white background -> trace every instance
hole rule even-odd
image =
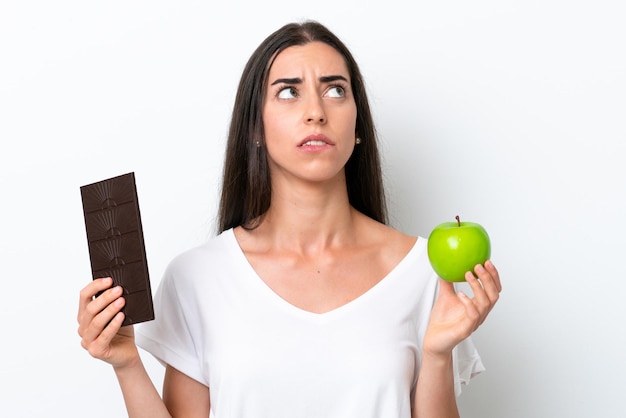
[[[136,174],[153,286],[157,286],[164,267],[173,256],[213,235],[224,142],[238,77],[249,55],[264,37],[288,21],[310,18],[322,21],[348,44],[362,67],[380,134],[393,226],[425,237],[436,224],[460,217],[483,224],[492,236],[493,258],[501,272],[505,288],[500,302],[474,338],[488,370],[466,389],[459,400],[463,417],[489,418],[624,417],[626,284],[624,261],[626,229],[625,153],[626,127],[626,15],[622,1],[509,0],[381,1],[253,2],[165,1],[3,1],[0,5],[0,216],[2,284],[0,315],[2,319],[0,417],[110,417],[126,415],[113,371],[81,349],[76,331],[77,292],[91,279],[78,186],[131,171]],[[146,354],[147,367],[160,388],[161,368]]]

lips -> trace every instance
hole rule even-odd
[[[310,135],[305,138],[299,145],[300,147],[307,146],[317,146],[334,145],[325,135],[319,134],[313,134],[315,135]]]
[[[320,140],[310,140],[302,144],[300,145],[302,146],[322,146],[328,144],[324,141]]]

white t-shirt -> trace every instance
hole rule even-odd
[[[419,238],[413,248],[391,272],[372,288],[356,299],[327,313],[315,314],[298,308],[281,298],[266,285],[249,264],[232,231],[228,230],[203,245],[183,253],[170,263],[155,295],[155,320],[137,326],[137,344],[157,358],[210,388],[212,415],[217,418],[410,418],[412,398],[419,370],[421,345],[438,287],[438,280],[427,259],[426,239]],[[460,394],[460,386],[485,369],[470,339],[461,343],[454,351],[455,391]]]

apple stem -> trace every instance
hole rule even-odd
[[[460,217],[458,215],[456,216],[455,217],[455,218],[457,221],[459,228],[461,225]]]

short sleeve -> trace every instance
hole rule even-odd
[[[484,366],[477,350],[472,342],[471,338],[467,338],[460,343],[454,348],[453,353],[454,384],[455,394],[457,397],[462,393],[462,386],[468,385],[471,379],[485,370]]]
[[[202,371],[201,361],[194,341],[192,329],[195,325],[190,323],[189,312],[183,308],[189,306],[191,301],[184,300],[189,292],[181,291],[177,288],[177,282],[181,273],[174,260],[168,267],[156,292],[154,298],[155,320],[136,325],[136,342],[138,346],[151,354],[163,365],[169,365],[190,377],[208,386],[207,382]]]

